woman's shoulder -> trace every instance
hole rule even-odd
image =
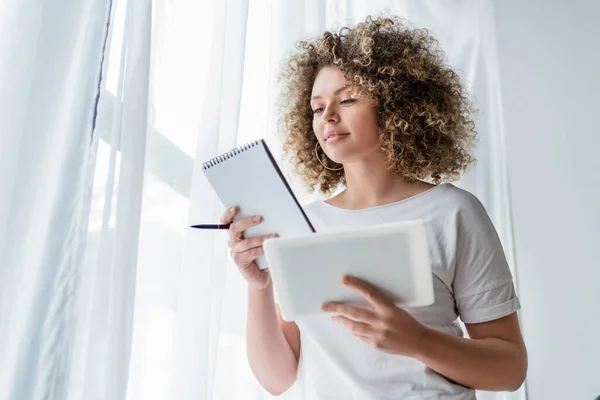
[[[437,187],[442,190],[438,191],[441,204],[461,210],[480,209],[483,205],[474,194],[451,183],[445,183]]]
[[[303,203],[302,206],[305,210],[310,210],[310,211],[318,209],[324,206],[325,204],[325,199],[313,199]]]
[[[457,224],[463,228],[475,231],[491,226],[491,221],[488,213],[483,204],[475,194],[451,184],[445,184],[446,188],[445,192],[440,199],[439,205],[444,215],[455,215]]]

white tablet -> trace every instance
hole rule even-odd
[[[339,232],[317,233],[307,236],[269,239],[264,242],[265,255],[278,299],[282,317],[285,321],[293,321],[323,313],[320,308],[323,302],[332,301],[363,305],[367,304],[360,295],[342,284],[342,278],[346,273],[364,280],[378,288],[399,307],[415,307],[433,304],[434,298],[430,256],[427,238],[426,224],[421,220],[404,222],[379,225]]]

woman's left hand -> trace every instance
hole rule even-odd
[[[329,302],[322,305],[322,310],[336,314],[331,319],[345,327],[355,336],[370,345],[387,353],[415,357],[420,353],[425,345],[425,338],[428,328],[420,323],[406,311],[397,307],[391,302],[377,289],[365,282],[355,277],[345,276],[342,282],[347,286],[362,295],[370,304],[369,308],[358,307],[342,303]]]

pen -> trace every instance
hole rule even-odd
[[[230,225],[231,224],[201,224],[199,225],[192,225],[191,228],[202,229],[211,229],[224,230],[229,229]]]

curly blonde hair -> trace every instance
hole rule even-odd
[[[340,68],[357,96],[374,102],[377,106],[381,148],[389,170],[409,180],[423,180],[438,184],[444,181],[454,181],[474,161],[471,152],[477,136],[472,116],[473,112],[467,93],[458,76],[444,61],[444,53],[438,47],[438,41],[425,29],[410,29],[401,18],[393,17],[369,18],[352,28],[344,27],[337,34],[327,31],[313,41],[301,41],[296,46],[296,52],[289,58],[280,76],[283,87],[279,125],[283,140],[284,155],[291,159],[295,172],[302,177],[311,193],[317,186],[322,194],[330,194],[341,184],[346,183],[343,169],[338,171],[326,170],[315,156],[316,138],[312,128],[313,112],[310,106],[310,97],[315,78],[320,69],[330,66]],[[333,167],[340,166],[321,156],[321,160]]]

